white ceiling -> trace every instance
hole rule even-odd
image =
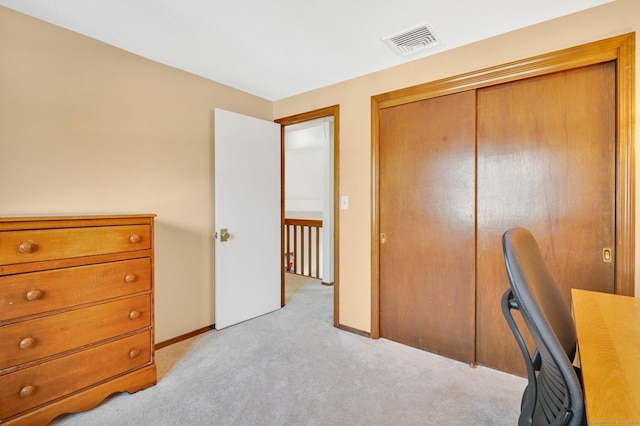
[[[270,100],[276,100],[394,66],[404,62],[609,2],[614,0],[287,0],[0,0],[0,4],[153,60],[233,87]],[[440,40],[440,44],[405,58],[395,53],[380,39],[427,22]]]

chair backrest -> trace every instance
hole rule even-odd
[[[582,425],[584,420],[584,400],[580,382],[572,364],[575,354],[577,341],[575,328],[570,311],[554,278],[548,269],[535,239],[529,231],[523,228],[513,228],[503,234],[503,248],[506,267],[511,287],[503,299],[503,313],[505,300],[509,300],[509,308],[519,310],[535,343],[539,363],[529,359],[527,351],[521,347],[529,372],[529,383],[523,399],[523,410],[520,417],[519,425]],[[531,363],[536,362],[536,372],[532,374]],[[507,318],[515,335],[517,331],[512,325],[513,321]],[[534,399],[526,404],[527,396]]]

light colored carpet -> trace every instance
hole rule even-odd
[[[159,367],[163,376],[156,386],[132,395],[125,393],[115,395],[91,411],[61,417],[53,422],[57,425],[457,425],[513,425],[517,423],[521,396],[526,383],[525,379],[483,367],[472,368],[468,365],[383,339],[374,340],[332,327],[332,287],[323,286],[317,281],[289,275],[287,283],[287,306],[279,311],[218,331],[211,331],[182,344],[176,352],[182,358]],[[158,362],[162,363],[162,353],[172,347],[158,351]]]

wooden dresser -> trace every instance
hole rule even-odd
[[[119,216],[25,217],[0,218],[0,424],[47,424],[60,414],[91,409],[111,393],[126,391],[132,393],[156,384],[156,369],[154,361],[153,266],[154,215],[117,215]]]

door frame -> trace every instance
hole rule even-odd
[[[285,126],[291,125],[326,117],[334,117],[333,177],[334,184],[333,193],[333,266],[333,285],[334,289],[333,306],[333,323],[335,327],[339,327],[339,209],[339,189],[340,185],[339,174],[339,142],[340,128],[339,105],[332,106],[274,120],[277,123],[281,125],[281,234],[281,253],[285,252],[284,242],[285,242],[284,232],[285,192]],[[284,268],[281,268],[281,305],[285,307],[285,275]]]
[[[635,128],[635,32],[623,35],[468,73],[378,95],[371,97],[372,145],[372,181],[371,278],[371,338],[380,338],[380,256],[379,247],[380,225],[379,221],[380,197],[380,163],[379,122],[381,109],[468,90],[492,86],[499,84],[609,61],[616,61],[616,169],[615,230],[616,234],[615,249],[615,294],[634,296],[635,281],[635,163],[634,142]]]

